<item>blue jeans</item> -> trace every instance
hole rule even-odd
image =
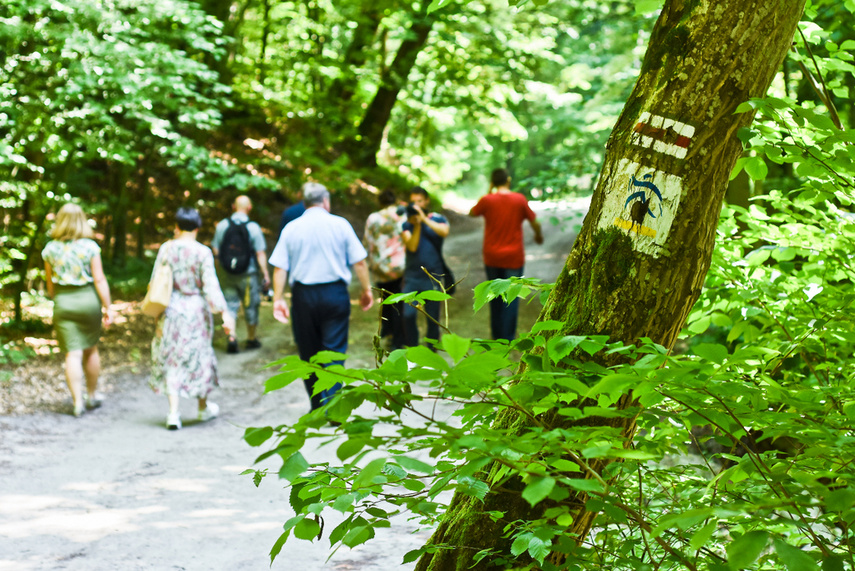
[[[496,298],[490,301],[491,329],[492,339],[497,339],[513,340],[516,336],[519,306],[519,300],[517,299],[508,304],[501,298]],[[486,274],[488,280],[500,279],[507,279],[511,277],[521,277],[523,272],[523,268],[511,269],[501,268],[489,266],[485,266]]]
[[[406,346],[412,347],[419,345],[418,315],[419,311],[410,304],[404,304],[403,313],[403,327]],[[428,339],[439,340],[440,334],[439,322],[441,307],[439,301],[425,301],[424,310],[432,319],[428,319],[426,335]],[[438,285],[431,281],[427,276],[414,278],[405,276],[403,286],[403,293],[439,290]]]
[[[347,286],[343,280],[330,283],[307,285],[296,282],[292,288],[291,323],[300,358],[305,361],[322,351],[332,351],[342,353],[347,352],[349,321],[351,306]],[[311,375],[309,379],[304,379],[304,385],[310,397],[312,410],[320,408],[342,387],[338,384],[313,396],[316,375]],[[329,364],[344,364],[342,360],[330,362]]]

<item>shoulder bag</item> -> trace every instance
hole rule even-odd
[[[172,269],[167,259],[169,246],[167,242],[166,249],[161,258],[161,262],[157,267],[149,284],[147,293],[142,303],[141,310],[144,314],[152,317],[157,318],[164,312],[169,303],[173,286],[173,278]]]

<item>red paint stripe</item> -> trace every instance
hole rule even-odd
[[[638,122],[633,129],[633,131],[642,135],[666,142],[665,139],[669,134],[676,135],[676,131],[672,129],[665,129],[653,127],[652,125],[646,123]],[[692,138],[681,135],[677,135],[676,140],[673,144],[683,148],[688,148]]]

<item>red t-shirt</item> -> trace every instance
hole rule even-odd
[[[499,192],[483,196],[471,210],[469,215],[483,216],[486,223],[483,246],[484,265],[508,269],[515,269],[524,267],[524,249],[522,225],[524,220],[534,221],[536,217],[524,196],[514,192]]]

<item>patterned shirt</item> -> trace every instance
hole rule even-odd
[[[401,226],[406,217],[398,214],[396,205],[391,205],[381,210],[373,213],[368,218],[366,224],[364,238],[368,254],[367,261],[369,268],[380,283],[395,280],[402,277],[405,263],[405,247],[401,238]]]
[[[93,283],[94,279],[91,274],[91,259],[96,255],[100,255],[100,248],[95,241],[87,238],[68,241],[51,240],[42,251],[42,259],[50,265],[52,270],[52,280],[55,284],[78,286]]]

